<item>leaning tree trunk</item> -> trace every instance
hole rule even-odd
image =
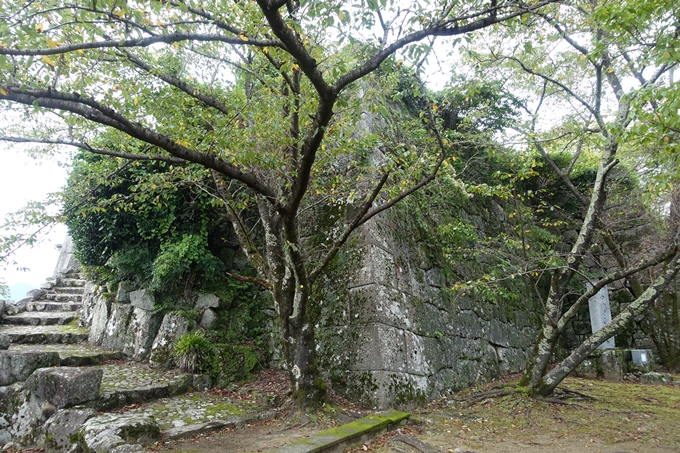
[[[635,300],[631,303],[608,324],[592,335],[577,348],[565,359],[542,377],[538,384],[531,386],[531,393],[541,396],[547,396],[551,394],[559,383],[566,377],[599,346],[609,338],[624,330],[627,326],[661,295],[669,283],[673,280],[680,269],[680,257],[676,254],[661,276]]]

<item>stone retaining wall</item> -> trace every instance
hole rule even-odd
[[[322,292],[320,300],[322,314],[319,333],[322,367],[335,391],[373,406],[381,407],[438,397],[479,382],[486,382],[507,373],[521,371],[534,345],[539,323],[539,308],[531,294],[520,298],[520,302],[512,305],[497,304],[463,295],[454,296],[448,289],[444,273],[422,244],[404,235],[399,227],[389,227],[389,221],[383,217],[366,224],[360,232],[354,246],[349,248],[326,282],[330,289]]]

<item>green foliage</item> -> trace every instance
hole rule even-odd
[[[255,347],[245,345],[239,346],[233,345],[217,344],[215,347],[215,360],[212,371],[213,378],[217,380],[217,387],[224,387],[231,383],[245,380],[257,370],[262,360],[261,350]]]
[[[221,300],[221,309],[217,311],[217,319],[213,328],[205,334],[214,343],[218,343],[235,345],[251,343],[268,352],[271,337],[270,326],[271,320],[270,316],[266,314],[266,310],[271,310],[272,305],[271,294],[258,288],[254,284],[230,279],[205,287],[202,290],[216,294]]]
[[[231,383],[247,379],[258,367],[264,358],[260,349],[254,346],[244,345],[217,344],[212,341],[199,329],[185,334],[178,339],[173,350],[173,358],[175,363],[181,370],[191,373],[204,373],[210,375],[218,387],[224,387]]]
[[[205,373],[211,371],[214,365],[213,363],[216,351],[214,345],[207,339],[202,331],[197,330],[182,335],[175,344],[173,350],[173,356],[175,363],[181,370],[191,373]]]
[[[65,195],[65,218],[73,239],[77,256],[83,265],[104,267],[109,270],[94,272],[94,277],[133,282],[136,286],[149,288],[159,293],[168,293],[220,278],[225,265],[223,260],[228,252],[224,238],[231,231],[225,220],[217,214],[213,198],[200,189],[200,185],[206,183],[204,174],[185,168],[177,168],[162,162],[125,164],[95,156],[81,154],[76,157]]]
[[[179,241],[175,242],[162,244],[160,252],[154,261],[152,267],[152,278],[148,288],[158,291],[174,289],[183,276],[193,271],[198,270],[208,278],[219,276],[225,265],[209,252],[206,236],[184,234]]]

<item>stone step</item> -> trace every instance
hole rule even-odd
[[[34,311],[30,312],[25,312],[15,315],[6,316],[3,321],[4,324],[15,325],[45,326],[48,325],[65,325],[77,319],[79,315],[75,312],[55,312]]]
[[[84,292],[84,287],[66,286],[57,286],[52,289],[57,293],[64,294],[83,294]]]
[[[234,428],[261,421],[273,419],[278,415],[278,411],[244,405],[242,401],[208,394],[199,394],[165,398],[150,404],[116,413],[100,413],[84,422],[79,442],[80,446],[84,445],[88,451],[110,451],[141,452],[148,451],[142,446],[161,439],[165,441],[194,436],[211,431],[226,428]],[[61,451],[66,451],[71,440],[71,433],[67,431],[66,442]],[[57,426],[54,433],[58,435],[67,425]]]
[[[78,294],[55,294],[46,294],[43,298],[43,300],[58,302],[82,302],[82,295]]]
[[[82,307],[82,303],[74,302],[55,302],[40,301],[36,302],[31,302],[27,304],[27,312],[36,311],[52,312],[69,311],[76,311]]]
[[[85,344],[13,344],[7,351],[26,352],[57,352],[60,358],[60,362],[59,366],[73,366],[77,367],[84,366],[98,365],[105,361],[118,360],[124,357],[121,352],[103,349],[97,346]]]
[[[167,397],[183,394],[205,382],[205,378],[183,373],[178,370],[165,370],[153,369],[146,365],[135,362],[121,362],[113,364],[102,365],[104,372],[102,380],[99,399],[94,403],[94,408],[100,411],[116,409],[131,405],[143,403]]]
[[[206,392],[199,393],[189,393],[172,397],[163,398],[126,412],[127,413],[152,415],[157,422],[164,440],[179,439],[229,427],[239,426],[260,421],[273,419],[278,415],[278,411],[268,408],[254,400],[230,398]]]
[[[69,325],[31,326],[22,326],[0,325],[0,335],[7,335],[13,344],[39,344],[43,345],[48,344],[75,344],[87,342],[89,334],[88,329]]]
[[[81,278],[76,278],[66,277],[61,279],[60,278],[59,284],[56,286],[67,287],[84,287],[87,281]]]

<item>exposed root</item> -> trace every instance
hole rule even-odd
[[[413,437],[406,435],[401,434],[392,437],[392,440],[400,441],[410,446],[423,453],[443,453],[439,450],[435,450],[425,443]]]
[[[559,390],[567,394],[576,395],[589,400],[594,401],[599,401],[598,399],[594,397],[581,392],[569,389],[562,387],[558,387],[557,390]]]
[[[549,403],[561,405],[572,406],[582,407],[580,404],[569,402],[556,397],[542,397],[544,398],[539,398],[540,401],[548,402]]]
[[[474,405],[484,400],[506,396],[511,395],[517,392],[514,390],[490,390],[488,391],[474,394],[466,398],[458,399],[452,399],[450,400],[466,403],[464,407],[469,407]]]

